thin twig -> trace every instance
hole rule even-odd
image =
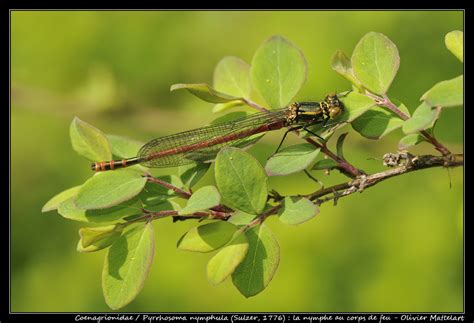
[[[314,146],[318,148],[326,155],[332,159],[339,165],[338,169],[343,173],[348,176],[352,178],[356,178],[357,177],[365,174],[363,171],[358,169],[351,164],[347,161],[341,158],[328,149],[327,146],[319,143],[310,138],[305,138],[306,141]]]
[[[437,167],[455,167],[463,165],[463,154],[453,154],[449,156],[434,156],[430,155],[414,156],[407,161],[403,161],[404,164],[394,168],[381,172],[361,177],[349,182],[343,183],[326,188],[304,196],[312,201],[316,204],[319,205],[335,198],[334,192],[338,192],[337,197],[338,199],[356,192],[360,192],[369,187],[373,186],[386,179],[422,169]],[[333,194],[333,196],[321,198],[329,194]]]

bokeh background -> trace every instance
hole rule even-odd
[[[75,251],[81,224],[64,219],[54,212],[40,213],[44,203],[60,191],[82,183],[91,176],[88,162],[73,151],[69,139],[69,125],[75,115],[107,133],[125,136],[145,142],[152,138],[202,126],[219,116],[211,113],[212,105],[201,101],[186,92],[169,92],[170,84],[212,82],[213,69],[221,58],[228,55],[237,56],[250,63],[254,52],[266,38],[278,34],[288,38],[304,52],[309,68],[308,79],[296,100],[319,100],[328,92],[349,90],[349,84],[329,68],[332,55],[339,48],[349,56],[360,38],[369,31],[384,32],[399,48],[401,59],[400,69],[388,95],[402,101],[412,111],[417,107],[420,96],[434,84],[462,73],[462,64],[445,48],[444,37],[450,30],[463,30],[463,13],[459,11],[310,11],[306,12],[264,11],[167,11],[12,11],[11,19],[11,311],[109,311],[102,297],[101,272],[105,251],[84,255]],[[285,226],[272,217],[267,222],[280,241],[281,262],[273,280],[264,292],[246,300],[228,280],[217,287],[208,283],[204,270],[210,255],[183,252],[176,249],[176,240],[194,224],[189,221],[174,224],[168,219],[155,222],[157,248],[152,271],[141,293],[124,311],[184,312],[223,311],[463,311],[463,168],[450,170],[451,185],[447,169],[436,168],[394,178],[364,192],[340,200],[337,206],[324,204],[317,218],[298,226]],[[385,152],[395,152],[402,134],[400,129],[379,141],[367,140],[349,128],[350,133],[346,141],[345,157],[368,172],[383,170],[379,159]],[[445,109],[436,127],[436,136],[454,152],[463,151],[463,109]],[[302,174],[270,179],[270,186],[283,194],[309,193],[319,187]],[[283,133],[270,133],[249,151],[263,163],[274,150]],[[313,173],[328,186],[344,180],[340,174]],[[436,153],[428,144],[413,148],[414,153]],[[211,170],[197,187],[213,183]],[[301,142],[291,137],[285,144]]]

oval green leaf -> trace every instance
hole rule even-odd
[[[107,208],[128,200],[139,194],[144,187],[147,181],[139,172],[128,170],[116,170],[97,174],[85,182],[79,191],[75,202],[78,207],[88,210]]]
[[[255,214],[251,214],[243,212],[244,211],[237,210],[237,211],[232,214],[232,216],[226,221],[228,222],[238,226],[246,225],[250,223],[253,219],[254,220],[257,215]]]
[[[320,149],[316,149],[312,144],[304,143],[286,147],[276,154],[271,157],[267,162],[265,168],[267,175],[272,176],[280,176],[295,173],[304,170],[312,163],[319,153]]]
[[[106,135],[112,147],[112,154],[120,158],[128,158],[135,157],[140,149],[143,145],[143,143],[138,141],[123,137],[115,135]]]
[[[267,177],[260,163],[251,155],[240,149],[232,147],[226,147],[218,153],[215,164],[215,175],[217,186],[226,204],[233,208],[241,210],[248,213],[257,214],[261,212],[264,208],[266,203],[268,191],[267,182]]]
[[[361,39],[354,49],[351,60],[353,70],[356,77],[364,87],[377,94],[385,94],[390,86],[399,68],[400,60],[398,50],[395,44],[387,37],[381,33],[369,32]]]
[[[264,42],[257,50],[253,58],[251,68],[251,83],[268,105],[272,108],[281,108],[287,106],[293,99],[305,82],[307,74],[307,64],[302,51],[289,41],[280,36],[273,36]]]
[[[109,141],[103,132],[89,124],[75,117],[70,126],[70,137],[73,149],[80,155],[91,161],[106,161],[112,159],[112,153]]]
[[[141,212],[141,202],[136,198],[126,201],[110,208],[92,210],[88,210],[77,207],[75,203],[75,197],[71,197],[58,206],[58,213],[65,218],[71,220],[92,223],[108,223],[115,222],[125,217],[142,213]]]
[[[117,310],[127,305],[136,297],[143,287],[145,281],[150,271],[154,255],[155,245],[155,240],[152,223],[148,223],[144,225],[141,224],[128,231],[117,240],[113,244],[108,250],[105,259],[102,275],[102,284],[103,292],[107,305],[112,309]]]
[[[383,137],[392,131],[399,128],[403,125],[404,121],[397,117],[392,113],[383,108],[379,107],[373,107],[372,109],[366,112],[351,123],[353,128],[364,137],[370,139],[379,139]]]
[[[290,225],[295,225],[303,223],[311,219],[316,216],[319,212],[319,208],[306,198],[286,197],[283,203],[283,208],[280,209],[279,214],[279,219],[282,223]]]
[[[227,93],[233,96],[241,98],[249,98],[251,90],[250,81],[250,65],[238,57],[228,56],[220,60],[214,71],[213,81],[213,85],[216,90],[225,93]]]
[[[175,84],[171,86],[170,91],[173,91],[181,89],[187,89],[190,93],[207,102],[214,103],[224,103],[236,100],[240,100],[240,98],[220,92],[214,89],[207,84],[203,83],[197,84]]]
[[[177,244],[178,249],[183,250],[197,252],[210,252],[220,248],[230,241],[237,229],[236,225],[223,221],[216,221],[214,222],[200,225],[191,229],[180,238]]]
[[[79,185],[66,190],[58,194],[53,197],[43,206],[42,211],[44,213],[52,210],[56,210],[60,204],[72,197],[76,196],[79,191],[81,187],[81,185]]]
[[[410,134],[429,128],[431,128],[438,117],[441,110],[441,108],[433,108],[424,102],[422,102],[417,108],[414,112],[411,118],[405,121],[402,127],[404,134]]]
[[[191,214],[195,212],[206,210],[215,206],[219,205],[220,201],[220,195],[216,187],[212,186],[207,186],[200,188],[192,194],[186,205],[178,214],[181,215],[187,215]]]
[[[245,258],[235,270],[232,275],[232,281],[243,296],[248,297],[256,295],[265,289],[272,279],[278,266],[280,258],[280,250],[278,242],[269,228],[263,224],[245,232],[249,243],[249,248]]]
[[[191,188],[205,175],[210,167],[211,163],[193,163],[188,165],[178,166],[178,170],[180,178],[184,186]]]
[[[345,133],[343,133],[338,137],[336,145],[336,152],[338,157],[344,160],[343,146],[346,138],[348,134],[347,132]]]
[[[425,141],[425,138],[421,135],[417,133],[413,134],[411,134],[404,137],[399,141],[398,145],[398,149],[401,150],[405,150],[422,142]]]
[[[209,261],[207,267],[207,277],[212,284],[218,284],[222,282],[233,273],[238,265],[242,262],[246,255],[249,248],[249,244],[246,235],[243,233],[238,233],[237,236],[232,239],[230,243],[216,253]]]
[[[450,32],[445,36],[445,43],[447,48],[462,62],[463,62],[463,32],[458,30]]]
[[[331,65],[332,69],[352,83],[356,88],[361,89],[362,87],[359,80],[358,81],[353,71],[351,62],[349,58],[347,57],[345,53],[338,49],[332,57]]]
[[[339,167],[338,163],[331,159],[323,159],[318,161],[313,165],[312,170],[329,170],[334,169]]]
[[[120,236],[124,227],[124,226],[120,224],[115,224],[117,225],[112,225],[100,227],[93,227],[81,228],[79,231],[80,238],[79,242],[77,246],[77,251],[82,252],[94,252],[105,248],[113,244]]]
[[[463,105],[463,74],[457,77],[449,80],[442,81],[436,84],[421,97],[421,100],[424,100],[429,106],[434,107],[454,107]]]
[[[238,101],[233,101],[225,103],[221,103],[214,105],[213,109],[212,107],[212,112],[215,113],[221,112],[232,108],[234,107],[243,106],[244,104],[244,102],[240,100],[236,100]]]

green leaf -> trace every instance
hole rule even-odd
[[[232,239],[230,243],[223,248],[210,259],[207,266],[207,274],[209,281],[213,284],[218,284],[222,282],[235,271],[236,267],[242,262],[246,255],[249,248],[249,244],[246,235],[243,233],[238,233],[236,237]]]
[[[180,178],[184,186],[191,188],[205,175],[210,167],[211,163],[193,163],[188,165],[178,166],[178,170]]]
[[[463,62],[463,32],[458,30],[450,32],[445,36],[445,43],[447,48],[462,62]]]
[[[225,103],[221,103],[214,105],[213,109],[212,107],[212,112],[215,113],[221,112],[232,108],[234,107],[243,106],[244,104],[244,102],[239,100],[237,101],[233,101]]]
[[[385,94],[390,86],[398,70],[400,62],[399,54],[396,45],[387,37],[380,33],[370,32],[363,36],[356,46],[352,55],[351,61],[354,74],[364,87],[377,94]]]
[[[77,246],[77,251],[82,252],[94,252],[106,248],[114,243],[120,236],[125,226],[121,224],[116,224],[114,225],[105,226],[99,227],[91,227],[83,228],[79,229],[80,240]]]
[[[216,187],[212,186],[206,186],[199,189],[192,194],[186,205],[178,214],[181,215],[188,215],[200,211],[208,209],[213,207],[219,205],[220,201],[220,195]]]
[[[273,36],[264,42],[257,50],[253,58],[251,68],[251,81],[252,85],[271,108],[281,108],[287,106],[293,99],[305,82],[307,73],[307,65],[303,54],[300,49],[284,38],[280,36]]]
[[[210,252],[220,248],[230,241],[238,228],[234,225],[225,221],[216,221],[211,223],[200,225],[191,229],[180,238],[177,244],[178,249],[183,250],[197,252]]]
[[[232,279],[233,283],[238,289],[243,296],[248,297],[256,295],[265,289],[273,277],[279,264],[280,254],[280,249],[277,241],[270,229],[263,224],[245,232],[249,243],[249,248],[245,258],[232,274]]]
[[[143,287],[145,281],[150,271],[154,255],[155,245],[155,240],[152,223],[148,223],[144,225],[141,224],[128,231],[123,235],[108,249],[104,264],[102,275],[102,284],[103,292],[107,305],[114,310],[120,309],[128,304],[136,297]]]
[[[355,86],[360,89],[361,87],[360,81],[355,77],[354,73],[350,59],[346,55],[345,53],[338,49],[333,56],[331,64],[332,69],[341,75],[345,78]]]
[[[81,187],[81,185],[79,185],[66,190],[58,194],[53,197],[43,206],[42,211],[44,213],[52,210],[56,210],[61,203],[70,198],[77,195],[78,192]]]
[[[316,216],[319,212],[319,208],[309,200],[305,198],[286,197],[283,204],[283,208],[280,209],[279,214],[279,219],[282,223],[290,225],[295,225],[300,224],[309,220]]]
[[[403,125],[404,121],[397,117],[392,113],[383,108],[379,107],[374,107],[352,122],[352,127],[364,137],[371,139],[379,139],[383,137],[392,131],[399,128]]]
[[[147,181],[148,180],[138,172],[131,170],[117,170],[114,171],[99,173],[95,175],[84,183],[78,193],[76,201],[76,205],[81,208],[89,210],[94,209],[100,209],[107,208],[128,200],[139,194],[143,189]]]
[[[230,102],[236,100],[240,100],[240,98],[220,92],[214,89],[207,84],[203,83],[197,84],[175,84],[171,86],[170,91],[173,91],[181,89],[187,89],[190,93],[207,102],[214,103],[223,103]]]
[[[222,59],[217,65],[214,71],[213,81],[213,85],[215,89],[224,93],[227,93],[233,96],[241,98],[249,98],[251,90],[250,81],[250,65],[238,57],[228,56]]]
[[[330,159],[323,159],[318,161],[313,165],[312,170],[324,170],[328,169],[330,170],[338,167],[338,165],[334,160]]]
[[[112,154],[120,158],[130,158],[136,156],[139,150],[143,145],[143,143],[138,141],[123,137],[114,135],[106,135],[111,144],[112,148]]]
[[[88,210],[77,207],[75,203],[75,195],[58,205],[58,213],[65,218],[71,220],[92,223],[106,223],[115,222],[125,217],[141,213],[141,204],[138,198],[132,199],[110,208],[93,210]]]
[[[320,149],[316,149],[312,144],[304,143],[283,148],[276,154],[271,157],[267,162],[265,168],[266,173],[270,176],[278,176],[292,174],[304,170],[312,163],[319,153]]]
[[[431,128],[434,123],[439,116],[441,108],[433,108],[424,102],[422,102],[417,108],[414,112],[412,117],[405,121],[402,127],[404,133],[409,134],[413,133],[429,128]]]
[[[158,212],[167,210],[171,210],[180,211],[182,208],[179,204],[173,201],[169,200],[165,200],[160,203],[151,205],[144,205],[144,209],[150,212]],[[126,220],[130,220],[127,217]]]
[[[98,129],[76,117],[75,116],[70,126],[70,136],[73,149],[80,155],[91,161],[106,161],[112,159],[112,155],[110,143],[104,133]]]
[[[266,175],[262,167],[254,157],[242,150],[234,147],[226,147],[218,153],[215,163],[215,175],[217,186],[226,204],[233,208],[241,210],[248,213],[258,214],[264,209],[266,202],[268,191]]]
[[[345,139],[346,138],[348,133],[347,132],[340,135],[337,140],[336,147],[337,156],[341,158],[341,159],[345,159],[344,157],[343,150],[343,146]]]
[[[254,220],[257,215],[255,214],[251,214],[243,212],[244,211],[237,210],[237,211],[233,213],[231,217],[227,220],[227,222],[239,226],[243,225],[247,225],[249,223],[253,220]]]
[[[436,84],[421,97],[421,100],[424,100],[429,106],[434,107],[454,107],[463,105],[463,74],[457,77],[449,80],[442,81]]]
[[[422,142],[425,141],[424,137],[421,135],[417,133],[413,134],[411,134],[404,137],[399,141],[398,148],[400,150],[405,150]]]

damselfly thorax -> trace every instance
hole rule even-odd
[[[204,127],[154,139],[145,144],[139,151],[136,157],[126,159],[97,162],[92,164],[91,168],[95,171],[111,170],[140,164],[146,167],[173,167],[198,162],[204,162],[212,160],[223,147],[234,146],[241,148],[248,146],[257,140],[256,135],[290,126],[279,146],[280,147],[288,131],[303,129],[316,124],[326,125],[329,120],[338,117],[342,112],[344,108],[337,95],[333,94],[326,96],[322,102],[296,102],[282,109],[257,113],[244,118]]]

